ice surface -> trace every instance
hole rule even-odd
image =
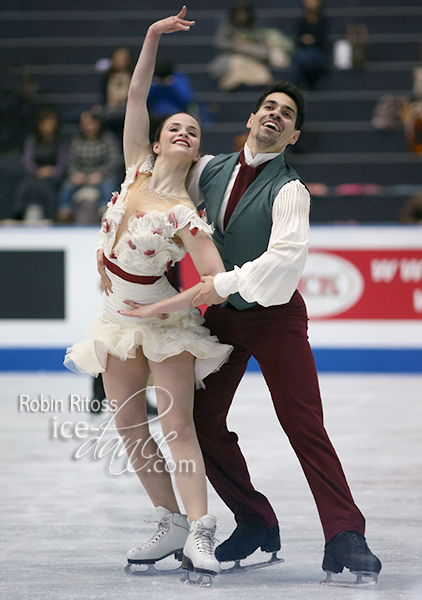
[[[124,573],[126,549],[147,540],[155,525],[144,521],[156,518],[148,500],[134,474],[110,475],[110,454],[96,461],[88,455],[76,461],[72,456],[86,439],[77,439],[68,424],[65,429],[72,439],[55,438],[53,425],[58,429],[65,422],[86,422],[89,429],[97,428],[108,416],[94,417],[85,412],[68,411],[70,394],[91,396],[91,380],[71,374],[1,374],[0,429],[1,490],[0,501],[0,598],[6,600],[134,599],[175,600],[180,598],[235,599],[338,600],[420,600],[422,596],[421,554],[422,462],[422,376],[324,375],[320,378],[325,410],[325,423],[344,466],[355,499],[367,518],[367,538],[371,548],[383,562],[379,583],[372,588],[333,588],[320,585],[323,538],[314,503],[298,462],[276,420],[265,384],[260,375],[247,375],[240,388],[232,409],[229,426],[237,431],[256,486],[269,497],[278,515],[283,540],[280,554],[286,563],[262,570],[217,577],[210,589],[195,588],[181,584],[179,575],[162,575],[154,577],[130,577]],[[233,530],[233,518],[210,488],[210,512],[218,517],[218,539],[223,540]],[[52,411],[19,412],[18,400],[22,393],[33,399],[63,400]],[[118,459],[112,465],[115,471],[125,467],[124,459]],[[107,432],[109,444],[117,432]],[[88,439],[100,434],[91,431]],[[265,557],[258,551],[256,559]],[[84,435],[83,424],[78,431]]]

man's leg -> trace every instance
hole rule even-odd
[[[278,419],[287,435],[300,462],[316,502],[327,543],[339,531],[352,530],[364,534],[365,519],[354,502],[339,460],[324,427],[321,401],[316,371],[313,356],[307,340],[307,320],[306,309],[300,295],[296,292],[289,304],[257,311],[257,319],[252,322],[252,327],[248,330],[254,344],[254,355],[259,363],[271,393]],[[265,319],[258,317],[259,311]]]

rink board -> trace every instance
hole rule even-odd
[[[299,288],[306,301],[310,318],[309,336],[319,371],[331,372],[422,372],[422,229],[416,226],[313,226],[311,230],[311,249]],[[101,295],[96,267],[97,227],[62,227],[40,228],[19,227],[2,230],[0,238],[0,273],[2,284],[0,295],[0,371],[58,371],[63,369],[62,360],[66,347],[84,336],[84,331],[99,314]],[[187,260],[182,267],[182,279],[185,286],[194,283],[195,276]],[[250,360],[249,370],[258,370],[257,362]]]

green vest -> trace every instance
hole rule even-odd
[[[227,271],[232,270],[236,264],[239,268],[246,262],[255,260],[267,250],[272,227],[272,210],[274,201],[281,188],[291,180],[300,179],[294,169],[285,163],[283,153],[272,160],[263,170],[245,192],[235,209],[224,233],[215,227],[213,239],[220,253]],[[215,224],[225,192],[234,168],[238,161],[239,153],[227,155],[219,155],[213,158],[206,166],[200,178],[200,188],[203,193],[206,207],[208,221]],[[257,304],[247,302],[237,293],[230,295],[228,302],[239,310],[247,309]]]

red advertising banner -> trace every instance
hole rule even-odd
[[[409,320],[422,319],[422,249],[404,250],[378,250],[374,249],[358,250],[326,250],[318,248],[310,253],[298,288],[306,302],[310,319],[404,319]]]
[[[309,252],[304,272],[300,280],[298,287],[306,302],[310,319],[314,319],[422,320],[422,249],[404,250],[378,250],[374,249],[354,250],[319,249]],[[182,286],[186,289],[194,284],[200,279],[188,255],[180,265]]]

